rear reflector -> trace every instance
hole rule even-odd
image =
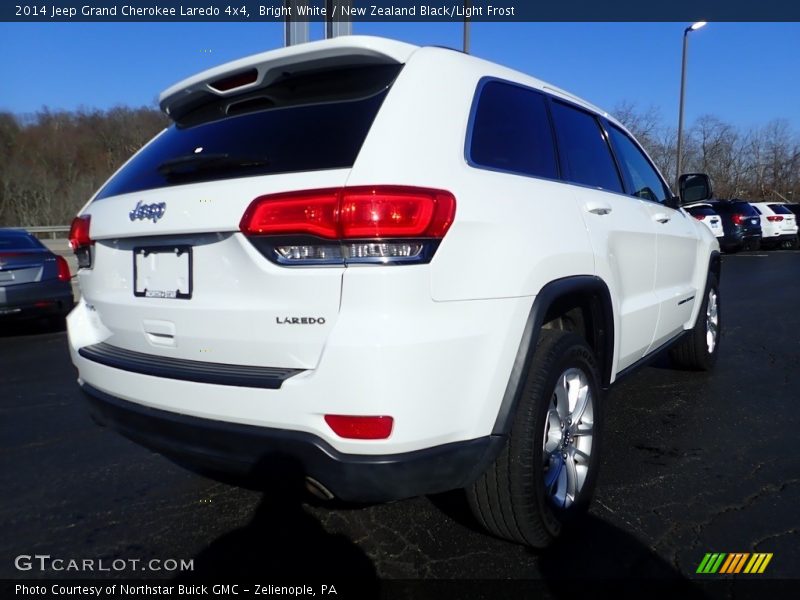
[[[393,425],[393,417],[387,416],[356,416],[334,415],[325,415],[325,421],[338,436],[349,439],[385,439],[389,437],[392,431]]]
[[[58,279],[61,281],[68,281],[71,279],[71,275],[69,267],[67,262],[64,257],[60,256],[56,257],[58,272]]]

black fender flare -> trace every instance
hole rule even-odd
[[[614,319],[610,292],[604,281],[599,277],[587,275],[579,275],[556,280],[545,285],[535,297],[527,319],[505,391],[491,435],[505,436],[510,432],[524,383],[524,377],[538,343],[539,334],[550,307],[560,298],[577,294],[588,295],[591,299],[590,305],[597,334],[596,345],[601,373],[601,385],[607,390],[610,381],[614,349]]]

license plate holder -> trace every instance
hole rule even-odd
[[[141,297],[171,299],[191,299],[193,289],[193,255],[191,246],[183,245],[137,247],[133,248],[133,266],[134,296]]]

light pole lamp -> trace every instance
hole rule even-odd
[[[683,37],[682,65],[681,74],[680,96],[679,109],[679,118],[677,140],[676,173],[675,185],[678,192],[678,182],[682,169],[682,152],[683,130],[685,85],[687,58],[688,38],[688,34],[706,25],[708,22],[701,21],[693,24],[685,29]]]

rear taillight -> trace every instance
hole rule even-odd
[[[325,421],[334,432],[340,437],[350,439],[386,439],[390,436],[393,426],[393,418],[390,416],[358,416],[336,415],[325,415]]]
[[[429,261],[454,219],[456,204],[454,196],[446,191],[403,186],[364,186],[294,192],[263,196],[255,199],[247,209],[240,223],[240,229],[266,256],[282,264],[300,265],[319,264],[343,264],[355,262],[374,262],[386,264]]]
[[[768,216],[766,217],[768,221],[773,222],[779,222],[783,221],[783,216],[780,216],[776,215],[774,216]]]
[[[732,217],[733,223],[736,225],[741,225],[744,219],[744,215],[738,214],[733,214]]]
[[[700,220],[698,221],[703,221],[705,217],[704,215],[696,214],[697,215],[693,215],[695,219]]]
[[[69,243],[78,260],[79,268],[90,268],[92,263],[91,247],[94,243],[90,236],[91,215],[85,215],[74,218],[72,222],[69,234]]]
[[[69,267],[67,262],[65,258],[61,256],[56,256],[57,268],[57,276],[60,281],[68,281],[71,279],[71,275]]]

